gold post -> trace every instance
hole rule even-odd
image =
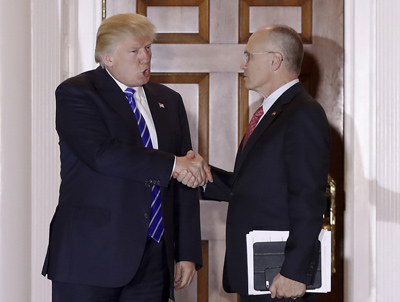
[[[332,270],[332,274],[336,273],[335,252],[335,239],[336,231],[335,233],[336,225],[336,183],[329,174],[328,179],[326,190],[326,195],[328,203],[329,208],[328,212],[324,216],[324,226],[322,227],[332,232],[331,233],[332,238],[331,245],[332,250],[331,252]]]
[[[102,20],[105,20],[106,18],[106,0],[102,0]]]

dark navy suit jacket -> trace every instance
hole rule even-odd
[[[306,93],[301,84],[297,83],[286,91],[270,108],[258,125],[242,151],[242,143],[239,148],[233,172],[228,172],[212,167],[214,182],[207,184],[203,198],[229,202],[226,226],[226,252],[224,272],[224,287],[226,291],[247,295],[246,234],[253,230],[290,230],[285,252],[285,260],[281,272],[283,276],[308,284],[312,281],[317,265],[318,250],[317,239],[323,223],[322,217],[326,206],[325,192],[329,164],[330,130],[324,111],[320,105]]]
[[[56,281],[111,287],[120,287],[132,280],[139,266],[146,245],[151,203],[151,188],[153,184],[160,186],[162,195],[162,212],[165,230],[164,236],[171,279],[171,291],[173,287],[174,261],[192,261],[201,266],[201,245],[198,191],[185,187],[171,178],[175,155],[184,156],[191,147],[188,121],[182,100],[179,94],[163,85],[149,82],[144,88],[158,136],[159,150],[144,148],[135,117],[124,93],[106,71],[100,67],[66,80],[56,89],[56,127],[59,137],[61,164],[61,180],[59,202],[50,226],[50,239],[43,274]]]

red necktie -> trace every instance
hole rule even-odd
[[[249,138],[253,132],[257,125],[259,120],[263,114],[263,106],[262,106],[258,108],[258,109],[254,114],[250,122],[247,130],[245,135],[243,144],[242,149],[243,150]]]

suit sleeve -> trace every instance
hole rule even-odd
[[[60,148],[68,151],[61,154],[64,163],[70,163],[64,167],[75,165],[73,160],[80,160],[96,172],[112,176],[143,182],[147,179],[156,179],[160,180],[159,186],[168,186],[174,161],[174,156],[163,151],[145,148],[141,145],[118,139],[111,133],[106,121],[110,109],[101,108],[102,99],[95,89],[83,80],[79,81],[74,79],[74,82],[68,81],[61,84],[56,91],[56,128],[60,138]],[[64,170],[61,174],[69,172]]]
[[[211,169],[214,181],[212,183],[208,182],[202,197],[206,200],[229,201],[232,188],[233,173],[211,166]]]
[[[286,244],[285,259],[281,272],[283,276],[306,284],[310,284],[317,268],[318,262],[318,244],[317,239],[322,226],[322,218],[326,204],[325,193],[329,162],[330,133],[325,114],[319,105],[305,107],[296,111],[291,118],[285,135],[284,154],[285,168],[288,181],[289,199],[289,237]]]

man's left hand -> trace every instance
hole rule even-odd
[[[287,278],[279,274],[274,278],[271,288],[270,286],[271,298],[276,298],[280,299],[285,298],[290,298],[295,299],[304,296],[306,289],[306,285],[297,281],[290,279]]]
[[[194,262],[185,261],[181,261],[176,264],[175,280],[175,290],[179,290],[191,284],[192,281],[196,271]]]

